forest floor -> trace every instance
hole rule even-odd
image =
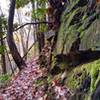
[[[53,80],[51,85],[48,87],[47,88],[46,84],[42,84],[42,85],[37,87],[37,85],[36,81],[43,78],[44,76],[45,78],[48,74],[47,70],[44,68],[40,68],[38,64],[37,63],[37,59],[39,58],[35,58],[33,59],[29,62],[27,63],[27,67],[23,69],[23,70],[13,77],[12,81],[11,81],[10,85],[7,86],[7,87],[0,91],[0,100],[69,100],[69,98],[71,94],[70,90],[64,86],[60,84],[59,84],[54,80]],[[48,97],[48,94],[52,94],[50,95]],[[47,93],[47,91],[49,92],[51,93]]]

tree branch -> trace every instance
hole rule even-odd
[[[24,26],[32,24],[32,25],[36,24],[34,25],[39,24],[51,24],[53,22],[48,22],[44,21],[42,22],[36,22],[26,23],[20,26],[13,31],[14,33],[14,31],[18,31],[19,29],[24,27]]]
[[[36,24],[34,25],[39,24],[52,24],[54,22],[48,22],[45,21],[41,22],[36,22],[26,23],[13,30],[13,32],[17,31],[22,28],[26,26],[27,25],[31,25],[29,24],[33,25]],[[5,39],[6,39],[7,36],[6,36],[4,37],[2,38]]]
[[[22,58],[24,59],[32,48],[35,44],[37,41],[36,39],[34,42],[30,47]]]

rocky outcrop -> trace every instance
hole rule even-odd
[[[82,1],[80,0],[77,0],[70,2],[69,6],[68,4],[66,10],[64,12],[61,20],[62,22],[58,36],[57,45],[57,49],[56,47],[57,54],[59,53],[63,53],[65,54],[69,52],[74,42],[76,41],[77,37],[78,36],[80,38],[80,42],[79,49],[82,50],[86,50],[92,48],[94,50],[100,50],[100,41],[99,36],[100,38],[100,32],[99,34],[100,29],[99,25],[100,23],[99,19],[100,9],[100,4],[93,2],[93,3],[92,5],[92,1],[96,1],[94,0],[88,0],[90,1],[86,0]],[[81,34],[79,35],[77,35],[77,33]],[[89,2],[84,2],[87,1]],[[94,9],[89,9],[92,8]]]

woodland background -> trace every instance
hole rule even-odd
[[[100,100],[100,24],[100,0],[12,0],[8,1],[8,10],[9,8],[8,16],[5,15],[1,6],[0,9],[0,65],[0,100]],[[25,15],[21,16],[23,10],[24,8],[24,14]]]

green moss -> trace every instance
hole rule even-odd
[[[86,77],[88,73],[87,74],[86,70],[81,67],[76,67],[78,68],[73,69],[73,71],[69,74],[67,79],[66,80],[66,85],[69,87],[73,90],[74,90],[80,86],[82,82],[82,80]]]
[[[66,81],[66,86],[70,88],[74,91],[76,89],[80,86],[83,79],[88,75],[92,76],[91,77],[91,81],[90,90],[88,92],[88,96],[87,94],[85,100],[90,100],[91,96],[96,88],[97,83],[100,81],[100,58],[99,60],[86,64],[80,66],[74,69],[73,70],[68,76],[67,80]]]
[[[76,89],[77,85],[78,87],[78,82],[77,81],[74,77],[74,75],[73,73],[70,77],[70,79],[69,77],[66,81],[67,88],[68,87],[73,90]]]
[[[0,76],[0,87],[6,86],[9,82],[10,80],[11,79],[9,74],[4,74]]]
[[[10,79],[10,76],[8,74],[4,74],[0,76],[0,82],[4,82]]]

